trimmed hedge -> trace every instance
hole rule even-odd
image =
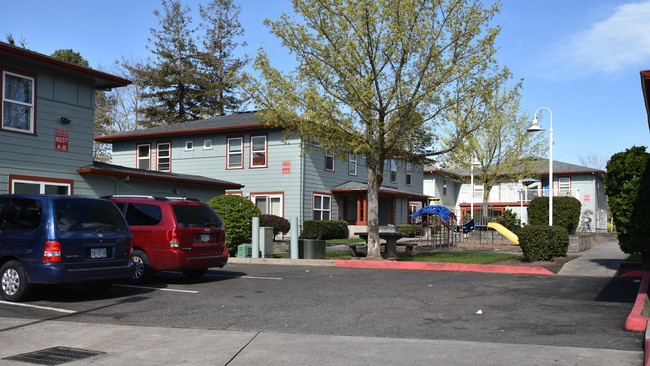
[[[290,228],[290,222],[286,219],[282,217],[274,215],[264,214],[260,221],[260,226],[265,227],[272,227],[274,236],[275,236],[281,233],[285,234],[289,232]]]
[[[261,212],[257,206],[251,201],[238,195],[221,195],[213,198],[206,203],[215,210],[226,226],[226,244],[231,256],[234,256],[238,245],[244,243],[250,243],[252,236],[252,217],[261,217]]]
[[[560,226],[565,228],[569,234],[574,234],[578,228],[581,210],[581,204],[579,200],[573,197],[553,197],[553,226]],[[549,197],[538,197],[530,201],[528,211],[530,225],[548,225],[548,217]]]
[[[416,231],[415,227],[414,226],[409,224],[404,224],[406,225],[401,225],[397,226],[397,232],[401,233],[407,237],[415,237]]]
[[[527,225],[519,230],[519,244],[525,257],[529,262],[538,261],[553,261],[554,257],[566,256],[569,244],[569,235],[567,231],[564,227],[556,226],[550,227],[547,225]]]
[[[342,220],[308,220],[303,222],[303,226],[300,238],[303,239],[317,239],[321,240],[338,239],[344,239],[349,237],[349,231],[347,222]]]

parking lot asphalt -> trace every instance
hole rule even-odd
[[[644,360],[643,350],[632,347],[626,350],[584,346],[579,347],[551,345],[523,344],[395,337],[376,337],[327,334],[299,334],[268,331],[240,331],[161,326],[160,327],[108,324],[38,319],[20,319],[7,316],[0,318],[0,365],[26,365],[7,358],[25,354],[39,357],[35,352],[55,347],[63,347],[102,352],[97,355],[72,363],[88,365],[178,365],[182,364],[201,365],[392,365],[422,365],[426,364],[463,365],[642,365]],[[571,266],[559,272],[560,276],[614,277],[621,259],[625,257],[615,243],[605,243],[592,249],[570,262]],[[304,261],[293,264],[305,265]]]

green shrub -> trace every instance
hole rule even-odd
[[[505,209],[500,217],[497,218],[496,222],[502,225],[512,232],[516,234],[521,227],[520,220],[515,212],[509,209]]]
[[[579,224],[581,208],[581,204],[579,200],[573,197],[553,197],[553,226],[560,226],[565,228],[569,234],[574,234]],[[530,225],[548,225],[548,217],[549,197],[538,197],[530,201],[528,211]]]
[[[272,227],[274,236],[275,236],[281,233],[284,234],[288,233],[290,229],[290,222],[286,219],[280,216],[272,215],[264,214],[266,215],[262,215],[260,226],[265,227]]]
[[[251,242],[252,234],[252,221],[253,217],[262,217],[261,212],[257,206],[251,201],[243,197],[236,195],[221,195],[213,198],[207,202],[215,211],[220,216],[226,227],[227,232],[226,239],[226,245],[231,255],[235,255],[236,249],[239,244]]]
[[[405,225],[401,225],[397,226],[397,230],[400,234],[401,233],[407,237],[415,237],[417,228],[413,225],[407,224]]]
[[[346,221],[340,220],[309,220],[303,222],[303,226],[300,238],[303,239],[317,239],[321,240],[336,239],[343,239],[349,237],[349,229]]]
[[[531,262],[536,261],[552,261],[555,257],[566,256],[569,244],[569,238],[567,230],[563,227],[557,226],[550,227],[547,225],[527,225],[519,230],[519,244],[526,259]]]

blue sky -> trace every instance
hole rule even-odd
[[[501,12],[494,21],[503,27],[498,40],[499,51],[497,57],[501,65],[507,65],[517,79],[523,78],[522,106],[531,116],[540,107],[549,107],[553,112],[554,160],[577,164],[580,158],[590,154],[605,158],[634,145],[648,145],[650,141],[647,116],[642,95],[639,72],[650,68],[650,1],[592,0],[554,0],[538,1],[504,0]],[[31,0],[27,1],[1,2],[0,11],[3,15],[0,38],[4,41],[6,33],[12,33],[16,40],[24,39],[29,49],[48,55],[59,49],[72,48],[90,62],[91,67],[108,67],[119,58],[146,59],[150,54],[147,48],[150,28],[159,26],[152,10],[162,8],[159,0],[116,0],[106,1],[84,0]],[[266,18],[277,20],[282,12],[291,10],[290,0],[240,0],[241,10],[240,18],[248,45],[243,51],[253,57],[260,46],[266,49],[275,67],[291,64],[292,57],[261,23]],[[549,114],[544,110],[541,123],[548,139]],[[199,0],[184,1],[197,13]],[[198,13],[192,17],[198,23]]]

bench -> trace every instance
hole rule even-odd
[[[353,257],[361,257],[360,249],[364,249],[368,247],[366,243],[351,243],[346,245],[350,246],[349,247]],[[411,243],[395,243],[396,247],[405,247],[405,256],[411,256],[413,247],[417,244]],[[385,243],[381,243],[380,251],[385,253]]]

